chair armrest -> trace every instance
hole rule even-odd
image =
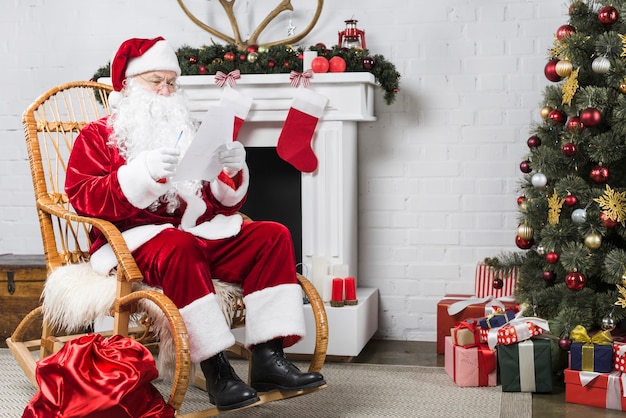
[[[130,282],[143,280],[143,276],[136,263],[120,231],[115,225],[108,221],[98,218],[78,215],[78,214],[65,208],[61,205],[51,196],[43,196],[38,198],[36,203],[37,209],[49,215],[73,222],[82,222],[90,225],[96,228],[103,233],[108,243],[110,244],[118,262],[118,269],[122,269],[123,277]]]

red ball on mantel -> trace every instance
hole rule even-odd
[[[548,62],[544,68],[544,74],[548,80],[552,81],[553,82],[557,82],[561,81],[562,77],[556,72],[556,64],[561,60],[557,59],[553,59],[549,61]]]
[[[571,290],[576,291],[580,291],[585,287],[586,283],[586,277],[582,273],[578,272],[572,272],[566,275],[565,282],[567,287]]]
[[[329,68],[330,72],[344,72],[346,69],[346,64],[345,60],[341,57],[339,56],[335,56],[329,59]]]
[[[329,68],[329,60],[326,58],[322,56],[318,56],[313,59],[311,63],[311,68],[314,73],[324,73],[328,72]]]

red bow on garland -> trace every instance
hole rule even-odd
[[[301,81],[303,86],[309,88],[310,84],[310,80],[313,76],[313,72],[310,68],[302,73],[292,70],[290,74],[290,83],[292,87],[298,87]]]
[[[240,69],[236,69],[226,74],[221,71],[217,71],[215,77],[215,82],[219,87],[223,87],[227,82],[231,88],[236,84],[236,80],[240,78]]]

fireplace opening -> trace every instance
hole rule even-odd
[[[296,169],[277,155],[275,147],[246,147],[246,159],[250,172],[250,181],[247,200],[240,210],[254,220],[269,220],[279,222],[285,225],[291,232],[294,244],[296,260],[298,267],[302,262],[302,224],[301,173]],[[297,270],[302,273],[301,268]]]

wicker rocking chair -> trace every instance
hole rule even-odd
[[[184,323],[176,306],[159,291],[139,286],[143,278],[119,230],[108,221],[77,215],[72,209],[63,190],[67,160],[77,135],[85,124],[109,113],[108,96],[112,86],[90,81],[68,83],[52,88],[34,101],[23,114],[23,121],[47,270],[49,279],[53,275],[62,281],[64,269],[90,268],[88,249],[90,244],[88,234],[91,228],[97,228],[105,234],[117,258],[118,264],[116,272],[109,280],[110,302],[106,314],[113,317],[112,329],[101,334],[130,336],[143,343],[155,345],[162,344],[162,338],[155,338],[154,324],[165,324],[156,335],[163,338],[163,329],[167,330],[172,356],[172,388],[166,400],[179,414],[189,383],[204,385],[203,378],[192,374],[187,333]],[[7,343],[17,361],[32,384],[38,387],[35,375],[37,360],[56,352],[68,341],[84,334],[84,330],[69,333],[66,324],[48,320],[40,305],[27,315],[19,324]],[[324,307],[318,293],[307,279],[299,275],[300,284],[311,305],[316,325],[316,340],[309,371],[320,371],[325,361],[328,338],[328,329]],[[231,318],[231,326],[236,327],[245,325],[245,309],[240,295],[222,286],[217,286],[218,292],[228,292],[233,305],[222,308]],[[317,390],[288,392],[274,391],[259,394],[262,403],[306,394]],[[210,405],[207,398],[207,409],[187,414],[188,417],[218,416],[219,411]],[[41,338],[27,341],[25,337],[34,328],[41,328]],[[100,313],[84,312],[85,320],[92,323]],[[231,350],[247,358],[245,348],[238,344]],[[84,279],[86,286],[90,279],[88,273]],[[149,318],[139,322],[136,318]],[[71,300],[62,305],[72,305]]]

